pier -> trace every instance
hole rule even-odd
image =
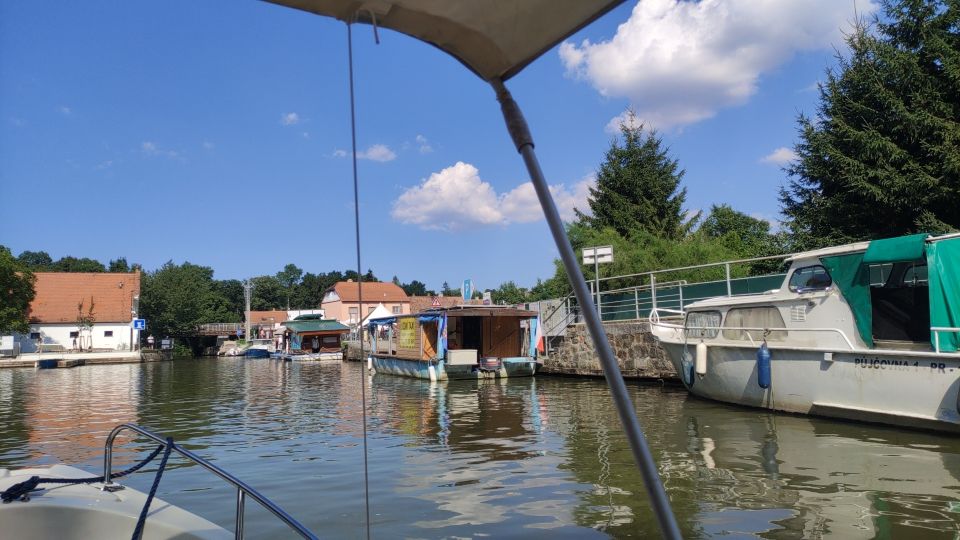
[[[41,368],[45,369],[58,368],[69,368],[88,365],[124,364],[172,360],[172,351],[166,350],[143,350],[139,351],[76,352],[26,353],[14,358],[6,359],[0,359],[0,368]]]

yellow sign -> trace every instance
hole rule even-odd
[[[411,317],[399,319],[398,324],[399,328],[398,347],[406,349],[414,349],[417,345],[417,323],[416,319]]]

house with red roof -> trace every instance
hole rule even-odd
[[[132,321],[138,312],[141,278],[140,272],[124,273],[86,273],[36,272],[35,295],[28,312],[30,336],[20,336],[20,347],[22,352],[35,352],[42,341],[44,350],[129,350],[138,337],[132,330]]]
[[[335,319],[343,324],[354,325],[358,323],[381,304],[393,314],[410,314],[410,302],[409,298],[402,288],[391,282],[363,282],[361,288],[355,281],[349,280],[334,284],[325,291],[321,301],[321,306],[327,319]]]

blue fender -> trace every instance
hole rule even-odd
[[[771,387],[771,354],[765,341],[757,352],[758,383],[761,388],[766,389]]]

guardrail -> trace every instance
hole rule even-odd
[[[930,330],[934,333],[934,338],[935,352],[940,354],[940,332],[953,333],[960,333],[960,328],[956,327],[931,327]]]
[[[267,498],[242,481],[190,451],[174,443],[171,450],[207,469],[237,489],[235,524],[235,539],[239,540],[244,537],[244,512],[245,500],[247,496],[253,499],[270,512],[303,538],[316,539],[317,537],[296,520]],[[110,480],[112,465],[112,452],[114,440],[118,434],[124,430],[131,430],[162,445],[167,445],[167,440],[148,430],[135,424],[125,423],[114,428],[110,433],[105,444],[104,465],[105,490],[116,489],[117,484]]]

